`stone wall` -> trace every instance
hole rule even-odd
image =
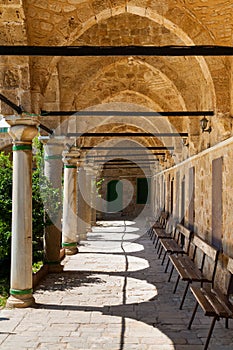
[[[113,170],[109,169],[109,170],[104,169],[98,179],[104,179],[102,186],[100,190],[101,198],[107,201],[107,193],[108,183],[113,180],[122,181],[123,187],[123,207],[121,212],[111,215],[114,217],[119,219],[123,218],[130,218],[132,219],[137,217],[143,209],[147,208],[149,211],[150,207],[150,203],[146,204],[137,204],[137,179],[140,178],[150,177],[150,173],[147,169],[143,169],[138,168],[134,169],[127,169],[122,167],[122,169]],[[110,217],[110,214],[100,213],[99,216],[101,219]],[[129,201],[130,197],[132,199]]]
[[[166,182],[165,205],[165,209],[170,212],[171,204],[171,180],[174,179],[173,210],[173,215],[180,221],[183,219],[182,214],[182,181],[184,178],[185,184],[185,202],[184,225],[190,227],[190,205],[192,194],[192,184],[190,184],[190,170],[193,166],[195,170],[194,181],[195,189],[193,194],[194,196],[194,222],[192,226],[194,232],[211,244],[217,244],[214,241],[214,233],[221,240],[220,249],[222,253],[221,262],[218,268],[220,271],[218,274],[220,279],[221,275],[221,267],[226,266],[227,261],[225,257],[229,256],[233,257],[233,242],[232,219],[233,197],[233,180],[232,176],[233,170],[233,165],[232,161],[233,155],[233,137],[218,144],[170,168],[154,175],[153,180],[157,189],[162,180]],[[213,187],[214,182],[218,176],[219,168],[214,173],[213,162],[218,159],[221,159],[220,164],[220,171],[222,178],[217,179],[218,187]],[[164,204],[159,193],[154,192],[154,198],[158,197],[155,213],[159,210],[164,208]],[[212,217],[213,207],[222,202],[222,207],[218,208],[214,212],[217,217]],[[216,200],[215,192],[219,191],[219,196]],[[213,224],[218,226],[219,232],[216,232],[216,228]],[[226,283],[225,278],[222,282]]]

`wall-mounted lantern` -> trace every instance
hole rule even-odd
[[[210,125],[208,129],[207,127],[208,127],[209,120],[205,117],[203,117],[200,121],[200,126],[203,134],[203,132],[209,132],[209,134],[212,130],[211,126]]]

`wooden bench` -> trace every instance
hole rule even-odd
[[[161,237],[171,237],[171,225],[172,227],[169,217],[169,213],[165,213],[163,214],[162,223],[160,227],[157,227],[153,226],[153,244],[155,244],[155,249],[157,246],[158,242]]]
[[[164,251],[164,255],[162,261],[162,266],[168,253],[170,256],[175,254],[180,255],[185,255],[189,253],[190,244],[192,235],[191,231],[180,224],[177,224],[174,231],[173,239],[167,238],[160,238],[160,242],[161,248],[159,253],[159,257],[160,259],[163,249]],[[169,265],[169,258],[166,266],[165,271],[166,273]]]
[[[189,287],[192,282],[200,282],[202,286],[204,282],[213,282],[216,270],[218,255],[218,250],[213,247],[206,242],[201,238],[196,235],[194,235],[191,243],[192,249],[189,248],[190,252],[192,250],[191,254],[183,256],[172,255],[168,256],[172,264],[172,267],[168,281],[170,281],[174,268],[175,268],[178,273],[178,275],[173,292],[174,293],[176,292],[178,284],[180,280],[186,281],[187,283],[180,306],[181,310]],[[208,266],[206,266],[208,257],[209,258],[209,262]],[[198,265],[198,260],[199,260],[200,268]]]
[[[226,328],[228,328],[228,319],[233,319],[233,304],[230,302],[229,297],[230,293],[232,293],[232,286],[233,264],[233,259],[229,257],[227,265],[227,271],[229,275],[229,282],[226,294],[217,287],[209,288],[203,288],[195,287],[191,286],[191,290],[196,300],[196,304],[190,321],[188,327],[190,329],[196,313],[199,304],[204,312],[205,316],[213,317],[207,337],[205,345],[203,350],[207,350],[210,340],[216,321],[218,321],[222,318],[225,318],[226,322]]]
[[[157,220],[150,218],[148,219],[149,223],[149,228],[148,233],[151,239],[153,239],[154,234],[154,230],[157,228],[165,228],[166,224],[167,216],[168,218],[168,213],[164,211],[163,210],[160,214],[159,218]]]

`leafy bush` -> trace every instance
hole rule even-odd
[[[45,176],[41,175],[41,165],[43,157],[43,153],[42,146],[36,138],[33,144],[34,151],[36,154],[34,160],[36,166],[33,172],[32,179],[32,208],[33,248],[33,263],[43,260],[43,243],[44,227],[51,224],[51,221],[46,211],[52,203],[52,217],[53,223],[59,213],[61,201],[59,189],[54,189]],[[5,266],[6,261],[10,262],[11,229],[12,205],[12,175],[13,171],[12,162],[9,155],[4,154],[4,152],[0,152],[0,209],[1,213],[0,220],[0,274],[1,272],[1,259]]]
[[[12,167],[12,163],[9,155],[5,155],[3,151],[0,154],[0,209],[1,213],[0,220],[0,260],[4,260],[9,259],[10,255],[10,246],[11,226],[12,204],[12,174],[13,170]]]

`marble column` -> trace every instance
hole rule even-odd
[[[61,236],[61,222],[62,208],[55,213],[53,207],[54,209],[53,203],[48,203],[48,214],[52,224],[45,226],[44,239],[44,263],[49,266],[49,272],[58,272],[62,271],[63,267],[60,262]],[[62,157],[62,153],[64,146],[64,139],[59,137],[53,138],[47,138],[41,137],[40,139],[44,144],[44,174],[49,181],[52,187],[59,190],[59,195],[61,199],[62,185],[62,172],[63,166]]]
[[[64,179],[63,202],[63,212],[62,235],[62,245],[65,249],[65,253],[68,255],[73,255],[78,252],[77,243],[77,216],[76,212],[77,206],[77,200],[76,196],[77,192],[77,161],[75,158],[71,158],[67,155],[63,158],[64,164]]]
[[[78,207],[77,214],[77,228],[79,242],[81,240],[86,240],[87,227],[86,218],[86,210],[87,212],[86,206],[86,202],[84,198],[85,197],[86,189],[86,172],[82,166],[79,166],[78,171],[78,180],[77,197],[78,195],[77,202]]]
[[[33,305],[35,301],[32,292],[32,217],[32,139],[37,135],[38,131],[37,127],[39,123],[35,120],[28,118],[19,118],[11,119],[10,117],[5,119],[11,125],[10,134],[13,139],[13,178],[12,201],[12,233],[11,256],[11,269],[10,292],[10,296],[7,301],[7,307],[27,307]]]
[[[91,226],[94,226],[96,223],[96,212],[97,196],[96,181],[98,172],[98,168],[97,168],[93,165],[91,168],[91,201],[90,199],[91,207]]]
[[[86,231],[89,232],[91,231],[92,219],[92,205],[93,193],[92,193],[94,189],[93,186],[93,174],[92,167],[88,166],[89,167],[85,167],[86,175],[86,186],[85,190],[84,199],[86,203],[86,207],[85,205],[86,211],[85,215],[86,221]]]

